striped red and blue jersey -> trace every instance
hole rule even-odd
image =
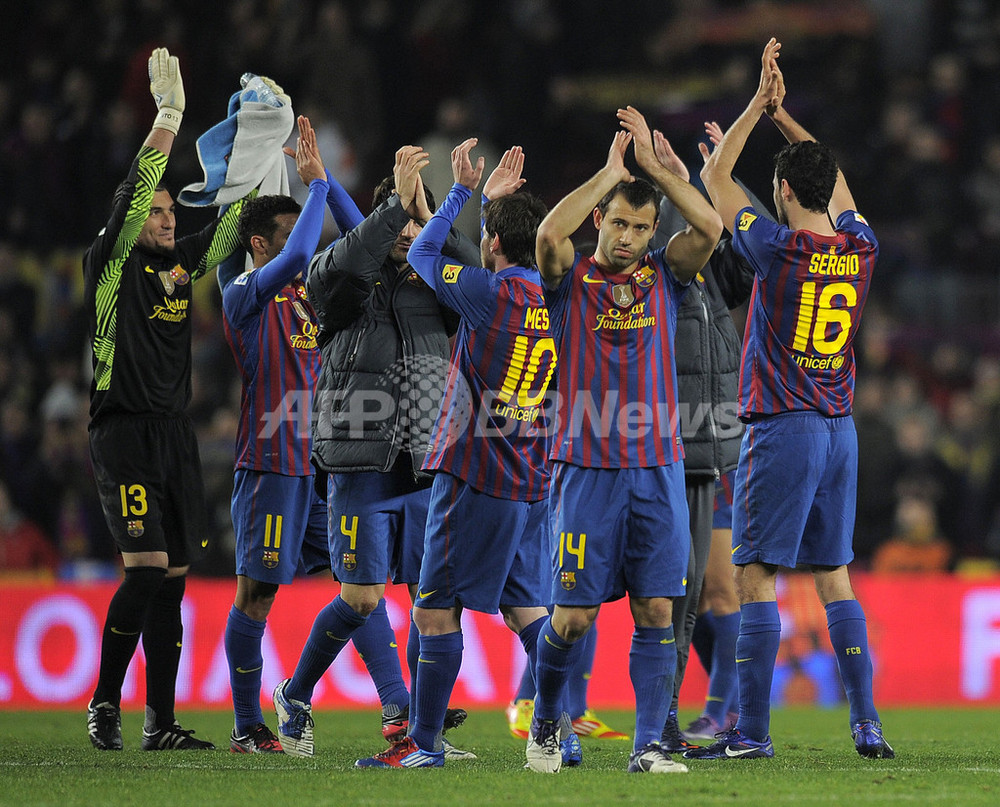
[[[666,466],[683,459],[678,407],[674,344],[678,307],[688,287],[678,282],[665,261],[665,248],[648,253],[631,274],[606,274],[593,258],[576,254],[573,265],[556,288],[545,292],[559,359],[557,419],[550,458],[585,467],[613,468]]]
[[[225,334],[239,369],[242,383],[240,420],[236,440],[236,468],[294,476],[308,476],[314,473],[310,463],[312,398],[320,369],[320,355],[317,345],[318,323],[299,274],[306,269],[321,235],[327,182],[315,179],[310,185],[309,197],[282,252],[265,266],[239,275],[223,291],[223,314]]]
[[[431,447],[423,466],[427,470],[443,470],[461,479],[476,490],[497,498],[531,502],[545,499],[549,487],[548,452],[549,403],[547,391],[557,360],[539,273],[536,269],[514,266],[495,272],[482,267],[460,264],[440,254],[452,223],[472,191],[457,184],[409,250],[409,263],[435,291],[440,301],[462,316],[454,343],[444,397],[432,434]]]
[[[740,418],[794,411],[815,411],[830,417],[849,415],[852,410],[855,374],[853,342],[859,326],[878,252],[878,243],[868,223],[854,210],[841,213],[836,222],[836,235],[826,236],[803,230],[793,230],[757,214],[750,206],[738,212],[732,245],[754,267],[755,279],[745,328],[740,379]]]

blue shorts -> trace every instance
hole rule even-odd
[[[751,422],[744,431],[734,488],[733,527],[733,563],[738,566],[754,562],[790,567],[801,564],[835,567],[848,564],[853,558],[852,541],[855,520],[858,462],[857,438],[853,419],[849,416],[830,418],[814,412],[793,412]]]
[[[550,495],[550,534],[552,542],[554,574],[551,597],[555,604],[571,606],[594,606],[623,597],[626,593],[635,597],[674,597],[684,595],[691,542],[683,462],[661,467],[608,469],[581,467],[554,461]]]
[[[339,582],[363,585],[385,584],[389,578],[395,583],[417,583],[419,579],[430,487],[418,487],[400,471],[329,474],[328,481],[328,506],[330,563]]]
[[[712,529],[732,530],[733,487],[735,476],[735,469],[723,474],[716,484]]]
[[[231,513],[236,543],[236,573],[258,581],[276,584],[289,584],[298,572],[314,572],[329,567],[326,507],[315,491],[312,476],[296,477],[237,468],[234,475],[234,488],[231,503]]]
[[[450,608],[457,606],[485,613],[497,613],[500,607],[545,607],[548,603],[551,573],[548,532],[548,501],[544,500],[530,503],[496,498],[477,491],[463,481],[447,473],[437,473],[432,487],[418,592],[414,606],[426,608]]]

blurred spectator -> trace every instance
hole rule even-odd
[[[335,122],[355,153],[365,175],[373,171],[383,177],[391,163],[390,155],[403,142],[383,143],[382,110],[378,101],[381,91],[376,62],[382,55],[357,35],[348,5],[338,0],[325,0],[317,7],[315,23],[300,50],[303,59],[300,63],[302,92],[299,101],[304,107],[324,109],[328,119]],[[395,80],[408,89],[426,79],[417,72],[396,74]],[[403,110],[394,110],[393,118]],[[376,180],[366,184],[374,188]]]
[[[867,562],[876,546],[891,532],[895,508],[893,469],[899,466],[899,456],[893,427],[885,414],[889,384],[879,375],[866,374],[863,381],[858,382],[855,395],[854,414],[859,446],[858,491],[854,549],[859,561]]]
[[[37,295],[34,286],[22,276],[17,253],[9,242],[0,241],[0,310],[6,314],[5,323],[0,334],[0,345],[13,341],[18,341],[18,335],[29,335],[35,332],[36,301]]]
[[[998,461],[996,433],[989,431],[990,422],[987,409],[967,390],[959,390],[952,393],[949,403],[945,426],[937,441],[937,452],[953,474],[960,480],[957,507],[958,517],[954,544],[966,555],[978,556],[983,554],[985,537],[996,498],[996,490],[990,487]]]
[[[887,574],[941,572],[949,569],[952,557],[952,546],[940,535],[933,503],[918,496],[907,495],[900,499],[896,509],[896,525],[891,538],[879,546],[872,559],[871,568],[873,572]]]
[[[59,564],[59,554],[38,526],[26,518],[14,508],[5,486],[0,481],[0,572],[43,571],[54,574]]]
[[[480,140],[470,155],[474,163],[481,156],[485,161],[483,176],[487,176],[497,165],[500,156],[485,132],[476,129],[469,102],[465,98],[449,97],[438,104],[435,129],[421,137],[418,142],[429,155],[430,162],[420,174],[424,183],[438,199],[443,200],[454,183],[451,161],[451,152],[454,147],[469,137],[476,137]],[[475,243],[481,241],[479,198],[474,194],[473,203],[466,204],[453,224]]]
[[[994,257],[1000,247],[1000,7],[996,3],[869,0],[843,2],[703,0],[634,3],[626,23],[597,1],[520,0],[494,5],[431,0],[415,4],[401,0],[268,2],[236,0],[220,10],[219,26],[204,26],[204,4],[191,0],[98,0],[82,5],[60,0],[5,7],[10,46],[0,51],[0,256],[0,478],[15,506],[70,557],[107,556],[107,540],[96,541],[85,427],[67,415],[66,401],[89,384],[89,361],[81,309],[80,256],[103,222],[114,187],[127,170],[145,132],[137,131],[132,102],[148,103],[144,64],[154,41],[182,54],[186,79],[202,90],[190,108],[165,180],[174,189],[200,176],[193,140],[213,123],[245,70],[275,76],[291,94],[296,110],[323,120],[331,171],[367,211],[371,187],[388,172],[395,149],[408,142],[433,148],[434,158],[425,177],[440,199],[451,183],[448,152],[468,134],[482,138],[478,152],[491,161],[487,142],[525,146],[531,190],[552,203],[584,179],[595,154],[603,153],[617,106],[642,100],[679,151],[695,161],[704,119],[730,124],[755,77],[744,66],[772,30],[784,39],[785,71],[796,75],[793,104],[802,123],[837,149],[857,131],[869,131],[866,145],[841,156],[857,179],[859,207],[880,236],[881,252],[865,323],[856,343],[860,364],[856,408],[861,458],[856,546],[862,563],[891,532],[898,501],[918,491],[934,508],[941,533],[960,555],[1000,556],[1000,478],[994,442],[1000,430],[1000,290]],[[225,532],[232,458],[224,424],[237,408],[229,393],[235,374],[220,334],[218,296],[206,293],[195,302],[193,419],[220,467],[219,488],[209,492],[216,527]],[[746,172],[757,195],[769,196],[770,151],[747,160]],[[476,205],[466,205],[469,234],[478,237]],[[849,99],[850,115],[829,115],[840,99]],[[598,53],[578,43],[604,42]]]

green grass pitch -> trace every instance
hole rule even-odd
[[[584,765],[547,777],[523,769],[524,744],[510,737],[501,711],[473,712],[464,726],[448,734],[456,745],[476,751],[479,760],[449,763],[444,769],[402,770],[355,770],[353,760],[384,749],[376,710],[316,712],[316,757],[306,760],[284,756],[238,755],[227,751],[232,716],[224,712],[180,713],[181,722],[219,745],[218,752],[143,752],[138,749],[142,717],[133,711],[122,716],[126,751],[98,753],[89,746],[83,712],[0,712],[0,805],[194,805],[198,807],[274,805],[417,805],[431,807],[459,804],[524,806],[644,804],[655,805],[830,805],[835,804],[1000,805],[1000,709],[893,709],[882,712],[887,737],[898,753],[895,760],[865,760],[854,753],[844,709],[791,708],[774,711],[771,728],[777,756],[772,760],[691,762],[689,775],[626,775],[629,742],[584,741]],[[614,727],[628,727],[632,718],[627,712],[600,712]],[[681,712],[682,724],[695,715]]]

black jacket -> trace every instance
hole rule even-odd
[[[730,237],[720,240],[704,268],[692,282],[680,305],[674,348],[678,385],[678,399],[682,438],[685,451],[685,474],[689,477],[718,477],[737,466],[743,427],[737,417],[739,375],[741,360],[741,340],[729,311],[743,304],[750,297],[755,274],[748,262],[733,251]],[[650,245],[651,249],[664,245],[673,233],[687,224],[666,197],[661,202],[658,228]],[[767,209],[744,187],[755,207],[762,211]]]
[[[306,288],[320,325],[321,370],[313,403],[313,464],[322,472],[389,471],[402,450],[410,454],[414,476],[419,474],[443,392],[450,356],[449,334],[456,330],[457,316],[440,306],[433,291],[410,268],[400,272],[388,256],[395,240],[410,220],[395,193],[354,229],[311,261]],[[471,241],[453,229],[444,252],[464,263],[479,263],[479,250]]]
[[[730,240],[726,238],[719,243],[706,266],[692,282],[679,308],[675,347],[679,409],[685,456],[685,475],[690,476],[718,476],[736,467],[743,428],[738,418],[738,386],[741,357],[741,340],[729,311],[747,301],[753,286],[753,270],[745,260],[733,251]]]

